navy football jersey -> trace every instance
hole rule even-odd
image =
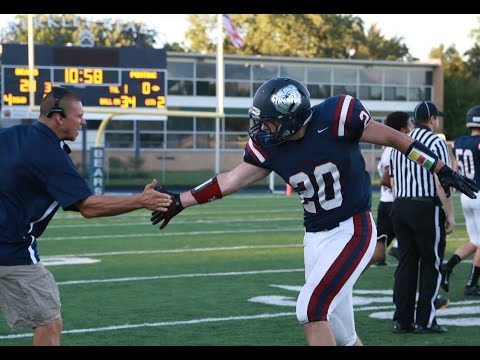
[[[371,180],[365,168],[365,162],[360,150],[359,139],[372,117],[359,100],[347,95],[339,95],[328,99],[312,108],[313,114],[304,137],[297,141],[288,141],[276,147],[264,148],[256,144],[250,139],[245,148],[244,161],[251,164],[274,171],[299,194],[304,210],[304,224],[307,232],[316,232],[334,228],[341,222],[362,211],[371,211]]]
[[[23,265],[37,263],[40,259],[37,249],[37,238],[41,235],[60,206],[65,210],[74,210],[73,205],[91,195],[91,191],[70,158],[60,146],[60,140],[52,130],[40,122],[30,125],[19,125],[0,130],[0,189],[0,266]]]
[[[467,177],[476,181],[476,186],[477,192],[480,188],[480,135],[474,136],[461,136],[454,140],[452,146],[452,150],[458,166],[459,173]]]

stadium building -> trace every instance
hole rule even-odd
[[[133,157],[141,159],[142,169],[146,171],[161,171],[165,181],[165,173],[174,172],[188,174],[193,171],[205,173],[204,177],[214,172],[217,160],[220,172],[230,170],[241,162],[250,124],[247,113],[255,92],[262,83],[271,78],[281,76],[292,77],[306,84],[310,92],[313,106],[330,96],[342,93],[359,98],[370,111],[374,119],[382,121],[390,111],[404,111],[412,114],[415,105],[422,100],[431,100],[443,109],[444,85],[443,69],[439,61],[423,62],[407,62],[345,59],[320,59],[262,56],[224,55],[224,105],[225,119],[220,119],[219,144],[219,158],[216,160],[216,123],[215,118],[130,115],[114,116],[105,129],[103,141],[105,149],[105,169],[108,174],[115,162],[109,159],[113,157],[122,161]],[[173,52],[166,52],[166,108],[170,110],[215,112],[217,104],[216,91],[216,55]],[[88,130],[84,131],[71,146],[74,162],[83,170],[88,169],[88,150],[95,145],[96,133],[105,114],[87,113]],[[380,147],[363,143],[362,148],[372,179],[376,178],[376,165],[381,152]],[[37,117],[17,119],[8,118],[3,110],[0,125],[7,126],[34,121]],[[198,184],[197,179],[192,179],[192,184]],[[5,94],[1,106],[6,104]]]

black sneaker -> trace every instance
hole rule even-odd
[[[386,266],[388,265],[385,260],[386,259],[383,259],[379,261],[373,264],[373,265],[378,266]]]
[[[415,334],[420,334],[439,333],[445,333],[447,332],[447,328],[445,326],[436,324],[434,324],[430,327],[424,327],[419,325],[415,325],[415,328],[413,332]]]
[[[451,269],[445,265],[447,264],[442,264],[440,270],[442,278],[441,281],[440,285],[443,290],[447,292],[449,292],[449,279],[452,272],[452,269]]]
[[[391,256],[397,259],[398,261],[398,248],[396,247],[391,247],[388,253]]]
[[[434,302],[434,306],[436,310],[444,309],[447,308],[450,302],[450,299],[445,297],[441,295],[437,295],[437,297]]]
[[[471,296],[480,296],[480,287],[477,285],[473,286],[465,286],[464,293],[464,295]]]
[[[401,334],[405,333],[409,333],[413,332],[415,328],[413,323],[407,327],[402,327],[402,326],[399,321],[394,321],[394,323],[392,331],[394,333]]]

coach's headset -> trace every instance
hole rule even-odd
[[[48,110],[48,111],[46,115],[49,119],[50,118],[56,113],[60,114],[61,117],[65,118],[66,116],[65,110],[61,107],[59,106],[59,102],[62,97],[67,93],[67,89],[62,87],[56,86],[52,88],[52,93],[55,100],[54,106]],[[63,140],[63,149],[67,154],[71,154],[71,150],[69,146]]]
[[[46,115],[49,119],[50,118],[56,113],[60,114],[61,117],[66,117],[66,115],[65,110],[61,107],[59,106],[59,102],[62,97],[67,93],[67,89],[63,87],[57,86],[53,86],[52,89],[53,96],[55,100],[54,106],[48,110],[48,111]]]

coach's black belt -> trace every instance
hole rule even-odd
[[[441,205],[441,202],[439,198],[437,197],[400,197],[397,199],[404,199],[422,202],[430,203],[438,205]]]

